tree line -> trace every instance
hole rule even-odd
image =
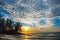
[[[17,31],[21,28],[22,24],[21,26],[20,22],[18,22],[12,21],[12,20],[7,18],[5,21],[5,18],[0,18],[0,32],[4,31],[8,30],[7,31],[11,30],[15,30]]]

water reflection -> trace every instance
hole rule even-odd
[[[29,39],[22,39],[25,40],[31,40]]]
[[[29,36],[25,35],[24,37],[25,39],[29,38]]]
[[[25,36],[21,36],[22,40],[31,40],[28,38],[31,38],[27,35],[23,35]],[[21,40],[21,39],[20,38],[20,40]]]
[[[39,34],[35,34],[23,35],[5,35],[1,34],[0,36],[0,40],[60,40],[60,33],[37,33]]]
[[[30,40],[28,39],[23,39],[26,40]]]

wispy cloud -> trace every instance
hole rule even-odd
[[[56,0],[57,1],[52,0],[54,1],[50,0],[16,0],[15,3],[11,4],[5,1],[4,0],[5,5],[4,6],[0,5],[11,14],[12,14],[15,21],[23,22],[27,24],[36,24],[34,26],[39,29],[42,28],[49,28],[53,26],[54,25],[52,21],[52,20],[56,18],[56,14],[58,18],[58,14],[60,16],[59,12],[60,14],[60,12],[56,10],[60,10],[59,8],[60,8],[59,4],[60,6],[59,2],[58,5],[56,2],[58,1]],[[44,25],[42,25],[38,22],[42,20],[45,20],[46,24]],[[12,0],[13,1],[15,0]],[[52,6],[52,4],[53,4],[53,5]],[[57,11],[57,12],[56,13],[56,11]],[[11,0],[10,0],[10,1],[11,1]]]

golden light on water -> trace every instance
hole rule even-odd
[[[33,29],[29,27],[22,26],[21,29],[21,31],[19,30],[20,33],[25,34],[29,34],[33,33]]]

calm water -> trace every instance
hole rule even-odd
[[[0,40],[60,40],[60,33],[56,33],[58,32],[54,33],[39,33],[35,34],[23,35],[10,35],[0,34]]]

